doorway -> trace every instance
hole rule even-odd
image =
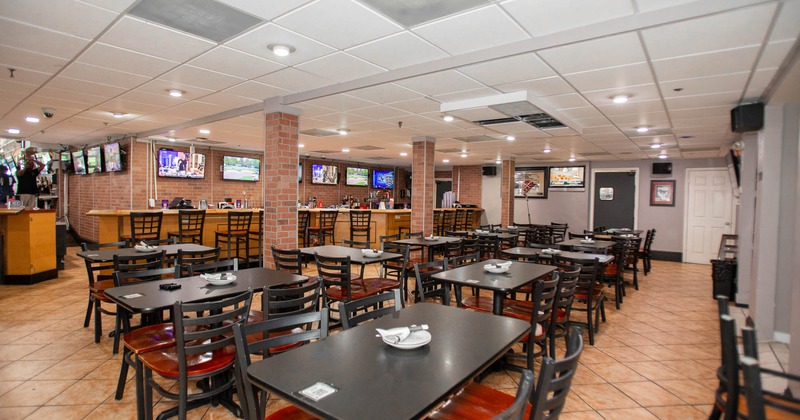
[[[636,217],[638,206],[638,169],[612,169],[594,170],[592,186],[593,190],[591,203],[592,211],[592,219],[591,228],[602,226],[609,228],[624,228],[635,229],[637,225]]]
[[[436,184],[435,199],[434,208],[442,208],[442,202],[445,192],[452,191],[452,180],[436,180],[435,182]]]
[[[731,186],[729,173],[726,168],[710,168],[708,169],[687,169],[687,189],[686,193],[684,247],[684,262],[703,264],[710,264],[711,259],[717,258],[722,234],[732,234],[734,220],[733,191]]]

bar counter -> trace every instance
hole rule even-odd
[[[0,209],[0,234],[3,238],[2,253],[2,262],[3,280],[4,284],[31,284],[58,277],[56,250],[56,231],[55,210],[34,210],[19,208],[15,209]]]

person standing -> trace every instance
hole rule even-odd
[[[8,169],[6,165],[0,164],[0,204],[6,205],[9,197],[13,198],[14,194],[13,189],[13,178],[8,175]]]
[[[36,180],[38,176],[44,167],[42,163],[38,161],[33,153],[26,151],[25,161],[21,169],[17,172],[18,188],[18,193],[24,207],[29,208],[34,208],[37,204],[37,196],[38,190]]]

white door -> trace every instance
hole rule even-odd
[[[720,167],[720,169],[688,169],[687,174],[687,180],[686,227],[684,249],[684,262],[709,264],[711,259],[717,258],[721,235],[732,233],[733,219],[733,197],[728,170]]]

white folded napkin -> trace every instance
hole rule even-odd
[[[414,331],[428,330],[428,324],[423,324],[418,326],[417,325],[413,325],[406,327],[398,327],[389,329],[385,329],[375,328],[381,338],[388,342],[395,344],[402,342],[404,340]]]

